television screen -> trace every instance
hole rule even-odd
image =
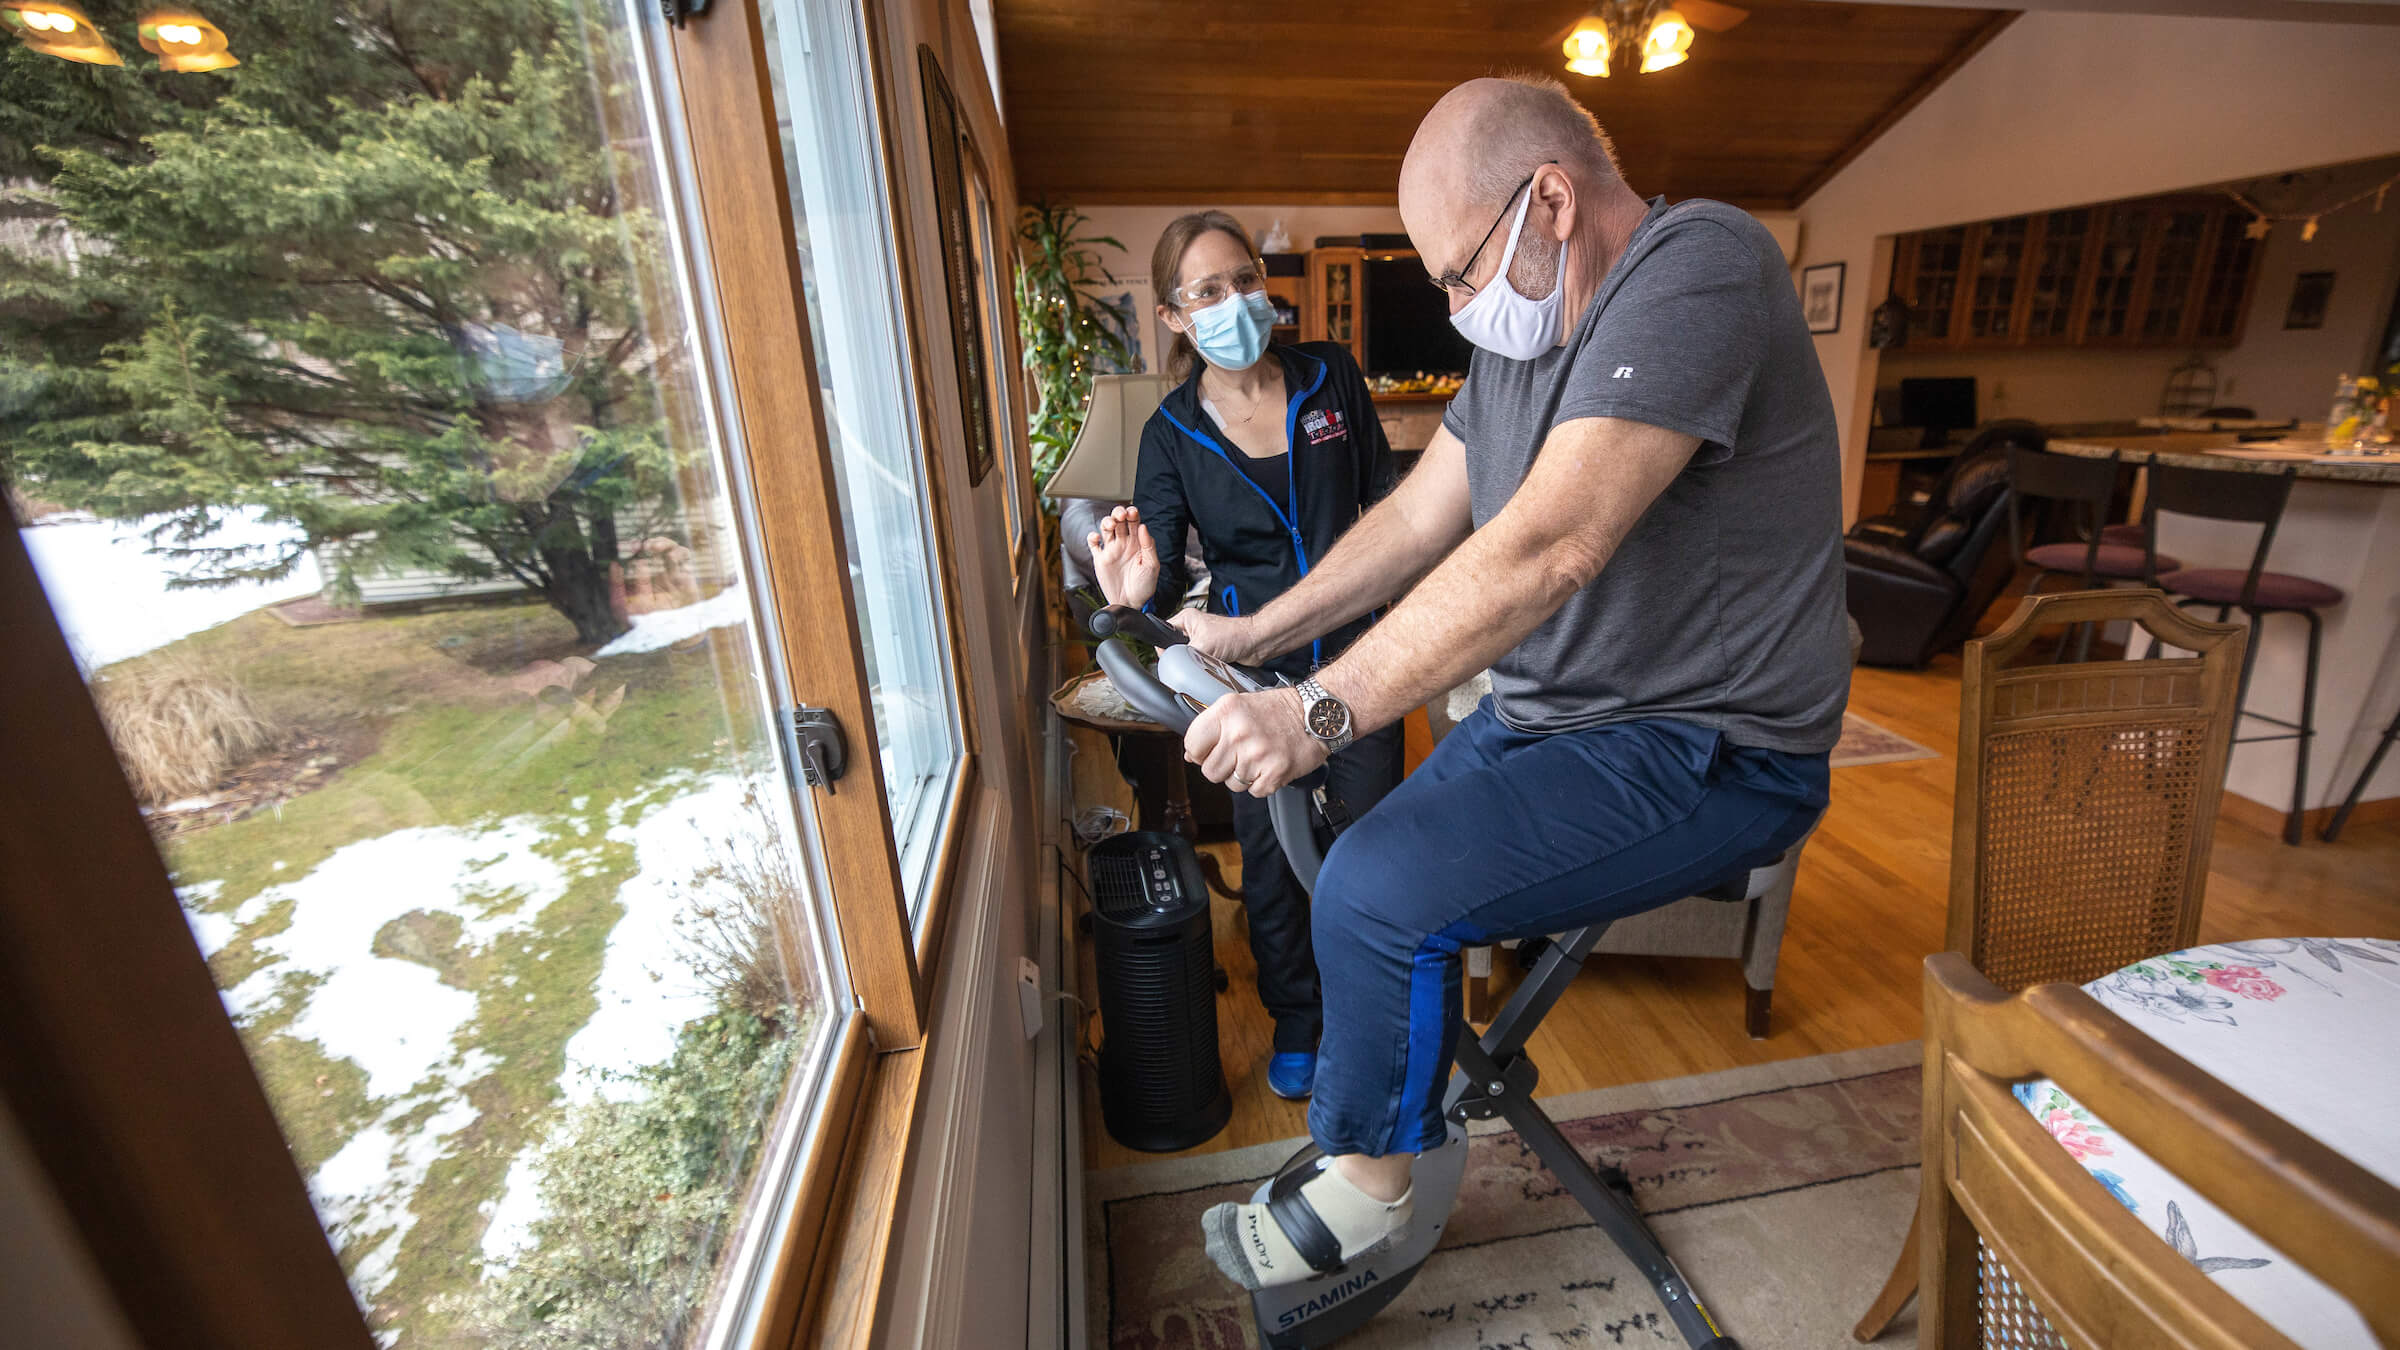
[[[1388,260],[1370,258],[1364,263],[1366,314],[1364,367],[1368,374],[1449,373],[1464,375],[1472,347],[1450,323],[1446,297],[1430,283],[1421,262],[1412,256]]]
[[[1901,423],[1905,425],[1922,427],[1943,432],[1972,429],[1978,425],[1976,391],[1976,381],[1971,377],[1909,378],[1900,382]]]

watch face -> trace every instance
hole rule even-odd
[[[1307,713],[1307,722],[1311,733],[1321,740],[1332,740],[1341,736],[1347,727],[1348,718],[1347,709],[1336,699],[1328,697],[1318,700],[1312,704]]]

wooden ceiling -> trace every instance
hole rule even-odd
[[[1590,0],[994,0],[1006,123],[1021,197],[1084,203],[1391,203],[1402,156],[1419,118],[1448,87],[1480,75],[1530,68],[1564,78],[1615,139],[1628,182],[1640,193],[1714,197],[1758,209],[1794,206],[2013,18],[2013,11],[1789,0],[1749,0],[1750,19],[1726,32],[1699,32],[1685,65],[1652,74],[1589,79],[1564,73],[1557,42]]]

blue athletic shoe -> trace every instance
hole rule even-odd
[[[1290,1100],[1306,1099],[1311,1094],[1316,1066],[1316,1054],[1309,1052],[1285,1052],[1272,1055],[1268,1064],[1267,1079],[1270,1090],[1279,1097]]]

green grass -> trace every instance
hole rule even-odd
[[[456,899],[441,893],[375,934],[375,954],[415,962],[476,997],[476,1013],[458,1041],[492,1058],[464,1093],[477,1115],[431,1168],[409,1205],[414,1220],[373,1314],[378,1326],[402,1329],[401,1345],[442,1345],[448,1320],[436,1302],[475,1283],[486,1204],[499,1198],[510,1163],[555,1117],[567,1042],[591,1017],[608,934],[622,914],[616,891],[636,871],[632,847],[606,834],[685,789],[696,772],[758,771],[772,762],[766,746],[745,744],[761,723],[754,711],[726,706],[725,674],[736,662],[709,647],[607,658],[568,696],[554,688],[538,699],[504,679],[527,663],[574,654],[572,628],[544,606],[478,607],[295,630],[262,611],[104,672],[106,678],[141,662],[195,655],[237,675],[276,724],[364,752],[312,791],[233,823],[179,835],[166,848],[179,884],[220,883],[196,909],[233,917],[270,886],[301,879],[343,846],[410,827],[472,827],[533,816],[549,834],[538,848],[571,878],[566,891],[486,950],[467,941]],[[289,1030],[308,983],[296,975],[242,1027],[255,1064],[303,1169],[315,1169],[361,1127],[412,1098],[370,1099],[364,1072]],[[292,901],[272,898],[211,959],[216,979],[228,990],[267,967],[259,944],[290,926]],[[350,1233],[343,1256],[355,1262],[386,1235]],[[522,903],[522,896],[491,897],[492,914]],[[402,1121],[432,1113],[439,1100],[429,1096]]]

